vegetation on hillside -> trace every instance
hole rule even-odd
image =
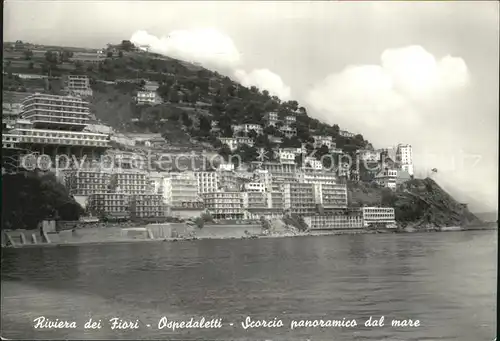
[[[20,173],[16,174],[2,174],[2,229],[36,229],[41,221],[45,219],[66,220],[78,220],[81,213],[83,213],[83,209],[69,194],[65,186],[58,181],[54,174],[39,175],[35,173]]]

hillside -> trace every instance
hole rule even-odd
[[[470,212],[467,207],[456,201],[433,180],[429,178],[424,179],[415,179],[408,181],[403,184],[394,192],[390,190],[363,186],[362,184],[352,185],[348,186],[350,204],[354,206],[367,206],[378,205],[394,207],[397,221],[403,226],[410,226],[415,228],[430,227],[459,226],[477,223],[481,220]]]
[[[304,142],[309,152],[314,151],[312,135],[328,135],[333,137],[337,147],[354,158],[355,152],[362,148],[373,148],[360,134],[350,137],[340,136],[340,126],[326,124],[308,116],[307,110],[296,101],[281,101],[278,97],[270,95],[267,90],[254,87],[247,88],[220,74],[186,62],[149,53],[135,51],[123,45],[120,51],[108,51],[99,62],[76,60],[72,55],[78,51],[62,51],[60,61],[52,52],[40,53],[19,53],[5,50],[4,67],[7,75],[4,79],[4,88],[25,87],[27,81],[15,76],[12,72],[38,73],[42,74],[48,70],[53,77],[68,73],[89,75],[94,94],[91,100],[91,111],[99,121],[110,125],[120,132],[161,133],[173,150],[177,149],[190,150],[197,148],[214,149],[224,156],[231,152],[218,141],[218,137],[233,137],[232,124],[252,123],[264,125],[264,113],[272,111],[277,112],[280,119],[288,115],[295,116],[297,121],[290,126],[297,130],[297,136],[287,138],[277,129],[270,127],[264,129],[264,135],[255,136],[255,147],[244,146],[235,151],[245,161],[255,161],[257,148],[270,149],[277,146],[269,140],[269,136],[282,137],[281,147],[300,147]],[[397,221],[405,224],[411,221],[418,225],[433,224],[437,226],[454,225],[471,222],[477,219],[430,179],[408,181],[404,187],[395,192],[360,182],[349,184],[349,201],[352,206],[371,205],[388,205],[396,207]],[[145,80],[158,83],[157,93],[163,102],[153,106],[135,104],[135,94],[145,87]],[[60,92],[60,81],[53,78],[50,82],[50,92],[56,93]],[[315,154],[318,159],[329,151],[319,147]],[[216,133],[211,130],[213,120],[219,123],[220,132]],[[368,181],[360,172],[361,179]]]

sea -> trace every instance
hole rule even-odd
[[[470,341],[493,340],[496,336],[497,268],[497,230],[430,233],[348,235],[238,240],[203,240],[172,242],[69,246],[23,249],[2,249],[1,310],[1,336],[8,339],[152,339],[175,340],[323,340],[430,341],[437,340]],[[70,328],[43,328],[42,318],[55,322]],[[116,328],[119,321],[126,329]],[[265,327],[257,322],[268,321]]]

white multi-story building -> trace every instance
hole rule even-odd
[[[58,154],[75,155],[92,154],[96,152],[103,153],[109,146],[109,135],[105,134],[87,132],[83,131],[88,124],[90,115],[88,102],[83,101],[80,97],[49,95],[36,93],[26,98],[22,106],[21,119],[16,121],[14,129],[5,134],[15,143],[18,148],[28,149],[45,154],[54,156]]]
[[[315,170],[321,170],[323,169],[323,165],[321,160],[317,160],[316,158],[312,157],[305,157],[303,161],[303,165],[306,167],[309,167]]]
[[[293,128],[289,125],[284,125],[278,129],[287,137],[290,138],[297,135],[297,129],[295,128]]]
[[[227,144],[231,151],[233,151],[237,149],[244,144],[251,146],[255,145],[253,139],[246,137],[233,137],[231,138],[219,138],[222,144]]]
[[[389,168],[382,170],[375,176],[375,180],[378,185],[392,189],[396,189],[397,185],[398,170],[396,169]]]
[[[247,182],[249,183],[245,183],[244,186],[245,191],[250,192],[261,192],[261,193],[265,192],[266,188],[266,184],[263,182]]]
[[[244,124],[244,130],[247,134],[248,133],[252,130],[253,130],[258,134],[262,134],[263,132],[263,128],[261,125],[255,124]]]
[[[274,125],[279,122],[279,116],[277,112],[267,112],[264,117],[267,123],[267,126]]]
[[[346,185],[342,184],[323,184],[319,183],[314,185],[314,191],[315,199],[316,203],[320,205],[325,210],[333,210],[346,209],[348,204],[347,193],[347,189]]]
[[[142,105],[146,104],[149,105],[153,105],[161,103],[161,99],[159,95],[154,91],[150,91],[144,90],[146,91],[138,91],[136,97],[136,103]]]
[[[339,133],[339,135],[344,137],[351,138],[355,136],[355,134],[345,130],[340,130]]]
[[[402,170],[408,172],[411,177],[414,173],[413,158],[412,150],[412,146],[408,144],[399,144],[397,147],[396,158]]]
[[[292,115],[287,115],[289,116],[285,116],[284,120],[285,124],[289,125],[296,122],[296,117]]]
[[[331,172],[313,170],[303,169],[302,171],[294,173],[298,182],[308,183],[313,184],[336,184],[337,177],[336,177],[335,173]]]
[[[166,205],[172,208],[199,208],[203,207],[201,198],[199,195],[198,182],[194,172],[184,172],[182,173],[167,173],[163,179],[163,198]]]
[[[371,225],[391,225],[395,224],[395,212],[394,208],[384,207],[362,207],[362,211],[364,226],[367,227]]]
[[[241,192],[229,192],[219,191],[217,192],[213,192],[203,193],[202,195],[204,202],[205,208],[211,215],[215,219],[243,219],[245,215],[243,197]]]
[[[137,194],[133,195],[124,193],[94,193],[89,196],[87,206],[89,210],[95,214],[103,215],[109,218],[159,218],[164,216],[164,211],[160,195],[152,194]]]
[[[91,88],[89,78],[85,75],[66,75],[62,78],[65,90],[71,94],[83,96],[92,96],[93,92]]]
[[[322,230],[345,229],[358,229],[363,228],[363,220],[361,214],[340,214],[338,215],[320,215],[306,216],[303,218],[305,223],[308,225],[311,230]]]
[[[318,149],[322,147],[322,145],[325,145],[329,148],[327,149],[331,149],[333,145],[334,145],[332,136],[331,136],[316,135],[312,136],[314,140],[314,148]]]
[[[381,155],[380,151],[376,151],[360,149],[356,153],[361,161],[372,162],[370,163],[379,162],[380,160]]]
[[[296,182],[294,183],[285,183],[281,185],[281,191],[283,192],[284,202],[284,208],[289,211],[293,213],[300,214],[311,214],[317,211],[314,185],[312,184],[300,183]]]
[[[201,172],[196,172],[194,173],[197,180],[198,188],[198,193],[201,193],[214,192],[218,190],[220,185],[219,173],[217,172],[213,172],[203,171]]]
[[[278,154],[280,163],[294,163],[295,161],[295,154],[292,152],[281,149],[280,149]]]

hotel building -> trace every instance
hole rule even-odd
[[[409,173],[411,177],[414,173],[413,158],[412,150],[412,146],[408,144],[400,144],[397,146],[396,157],[397,162],[401,169]]]
[[[149,91],[146,90],[142,91],[138,91],[136,97],[136,103],[140,105],[154,105],[159,104],[161,103],[161,99],[159,95],[154,91]]]
[[[285,124],[287,125],[291,125],[291,124],[296,122],[296,117],[291,115],[287,115],[289,116],[285,116],[284,121]]]
[[[205,206],[205,208],[211,215],[215,219],[244,219],[245,215],[243,198],[241,192],[227,192],[220,191],[216,192],[211,192],[202,194]]]
[[[340,136],[344,137],[351,138],[355,136],[355,134],[345,130],[340,130],[339,133]]]
[[[305,157],[303,161],[303,167],[307,167],[312,169],[315,170],[319,171],[323,169],[323,165],[321,160],[317,160],[316,158],[312,157]]]
[[[337,210],[346,209],[348,204],[347,191],[346,185],[342,184],[314,184],[314,194],[316,203],[320,205],[321,208],[326,211],[333,211]]]
[[[232,138],[219,138],[222,144],[227,144],[231,151],[237,150],[236,149],[244,144],[251,146],[255,145],[253,139],[246,137],[234,137]]]
[[[276,125],[277,122],[279,122],[279,116],[277,112],[268,112],[264,115],[264,119],[265,119],[267,123],[266,125],[268,126],[273,125],[273,126]]]
[[[164,217],[164,209],[160,195],[150,194],[140,194],[132,195],[124,193],[96,193],[90,195],[88,199],[88,207],[89,211],[97,215],[103,215],[109,218],[133,218],[157,218]]]
[[[219,173],[217,172],[212,172],[204,171],[202,172],[194,172],[197,181],[198,193],[214,192],[218,190],[220,185],[219,178]]]
[[[95,169],[89,169],[67,170],[63,171],[66,186],[72,195],[87,196],[97,193],[105,193],[107,192],[129,194],[143,194],[147,192],[149,182],[145,172],[121,170],[109,169]]]
[[[316,213],[317,207],[315,197],[315,190],[313,184],[297,183],[286,183],[281,185],[281,191],[283,192],[284,202],[284,208],[292,213],[299,214],[311,214]]]
[[[303,168],[301,172],[296,172],[295,177],[298,182],[308,183],[315,184],[336,184],[337,180],[337,176],[334,172],[320,171],[310,168]]]
[[[199,195],[198,182],[194,172],[184,172],[182,173],[167,173],[163,180],[163,186],[162,190],[164,203],[169,207],[173,209],[199,209],[203,207],[203,203],[201,198]]]
[[[330,149],[334,146],[333,140],[332,136],[314,135],[313,134],[314,144],[314,148],[318,149],[325,145]]]
[[[89,155],[94,159],[101,155],[109,146],[109,135],[105,134],[86,132],[82,131],[88,124],[90,115],[88,102],[83,101],[80,97],[50,95],[37,93],[27,97],[22,104],[21,120],[16,121],[14,128],[4,135],[3,140],[8,136],[18,148],[27,149],[54,157],[59,154],[74,155],[78,156]]]
[[[397,187],[398,169],[386,168],[378,173],[375,177],[375,180],[377,184],[383,187],[386,187],[394,190]]]
[[[303,217],[304,221],[309,227],[312,230],[321,230],[344,229],[359,229],[363,228],[363,219],[361,213],[355,214],[343,214],[327,215],[316,215]]]
[[[365,227],[381,225],[391,225],[395,224],[395,212],[394,208],[384,207],[362,207],[363,223]]]
[[[63,86],[65,90],[72,95],[87,96],[92,96],[93,92],[90,85],[90,81],[88,77],[84,75],[66,75],[62,77]]]
[[[297,135],[297,129],[295,128],[293,128],[289,125],[283,125],[283,126],[279,128],[279,132],[280,130],[286,137],[290,138]]]

